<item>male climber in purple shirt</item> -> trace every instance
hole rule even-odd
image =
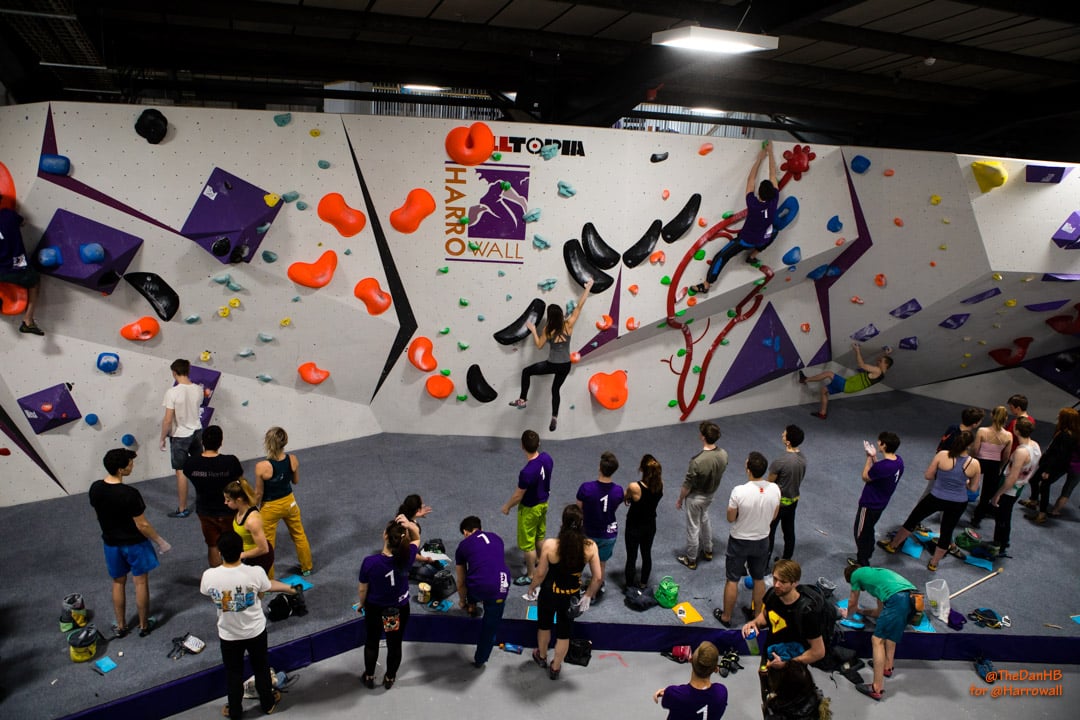
[[[737,236],[726,244],[711,261],[705,281],[691,288],[697,293],[707,293],[725,265],[737,254],[745,250],[751,251],[746,259],[748,263],[754,263],[759,252],[769,246],[774,238],[773,223],[776,213],[778,198],[777,168],[771,141],[765,141],[747,177],[746,192],[747,211],[743,225]],[[757,195],[754,194],[754,188],[761,165],[767,154],[769,161],[769,179],[761,181],[757,188]]]

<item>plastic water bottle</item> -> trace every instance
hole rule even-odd
[[[753,655],[759,655],[760,651],[757,639],[758,634],[756,629],[751,629],[750,633],[745,638],[749,651]]]
[[[522,654],[523,650],[523,647],[519,645],[508,643],[501,643],[500,646],[505,652],[509,652],[517,654]]]

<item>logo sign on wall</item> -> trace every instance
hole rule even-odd
[[[528,209],[530,170],[528,165],[486,163],[469,169],[448,161],[445,167],[445,251],[447,260],[523,264],[524,260],[521,244],[526,236],[524,216]]]

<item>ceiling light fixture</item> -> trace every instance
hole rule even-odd
[[[724,54],[738,54],[777,49],[779,37],[762,35],[695,26],[685,26],[685,27],[652,33],[652,44]]]
[[[689,109],[692,113],[705,115],[720,116],[726,115],[726,111],[720,109],[705,107],[694,107]]]
[[[445,89],[439,86],[419,84],[404,84],[401,89],[414,92],[441,92]]]

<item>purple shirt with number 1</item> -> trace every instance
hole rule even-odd
[[[661,699],[661,706],[669,710],[668,720],[719,720],[726,710],[728,694],[725,685],[715,682],[707,689],[703,690],[694,688],[688,684],[668,686]]]
[[[490,531],[481,530],[463,539],[456,550],[454,563],[465,568],[467,593],[470,602],[489,600],[503,600],[507,597],[510,585],[510,572],[505,562],[504,542],[498,535]]]

